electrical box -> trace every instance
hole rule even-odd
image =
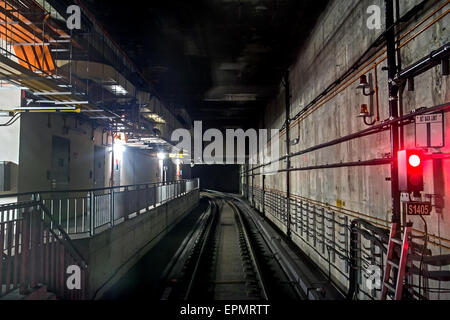
[[[10,162],[6,162],[0,161],[0,192],[10,191],[11,189],[11,164]]]

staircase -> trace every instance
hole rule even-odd
[[[41,286],[36,288],[30,292],[24,295],[20,293],[20,289],[16,289],[12,291],[4,296],[0,298],[0,300],[6,301],[17,300],[57,300],[56,295],[53,293],[47,291],[47,286]],[[3,291],[4,289],[5,291],[6,287],[4,284]]]
[[[17,203],[0,206],[0,246],[1,250],[0,271],[0,300],[80,300],[85,299],[87,267],[84,259],[63,229],[57,222],[53,220],[47,208],[39,200],[23,203]],[[67,268],[74,265],[78,266],[80,271],[79,275],[81,286],[80,290],[69,290],[66,285],[67,277]]]

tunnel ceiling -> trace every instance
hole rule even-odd
[[[306,39],[328,0],[206,0],[186,1],[166,0],[162,1],[122,0],[84,0],[99,21],[136,64],[140,67],[164,100],[186,108],[194,120],[204,120],[204,127],[227,128],[257,126],[256,120],[266,104],[277,93],[283,72],[294,60],[302,43]]]

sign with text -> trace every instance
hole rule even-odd
[[[422,115],[416,117],[415,121],[416,123],[416,148],[437,148],[444,147],[444,119],[442,113],[438,114]]]
[[[407,215],[414,216],[427,216],[431,215],[432,210],[432,206],[431,203],[421,202],[407,202],[406,205],[406,209]]]

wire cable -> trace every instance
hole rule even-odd
[[[426,220],[422,217],[424,216],[420,216],[422,220],[424,223],[424,234],[425,232],[424,239],[424,246],[423,246],[421,258],[419,270],[420,270],[419,279],[419,297],[421,294],[422,289],[423,271],[423,265],[424,255],[427,248],[428,236],[428,230]],[[426,291],[425,289],[424,287],[424,291]]]
[[[0,123],[0,127],[5,127],[13,125],[21,116],[21,115],[22,114],[18,113],[16,114],[9,120],[5,123],[1,124]]]

